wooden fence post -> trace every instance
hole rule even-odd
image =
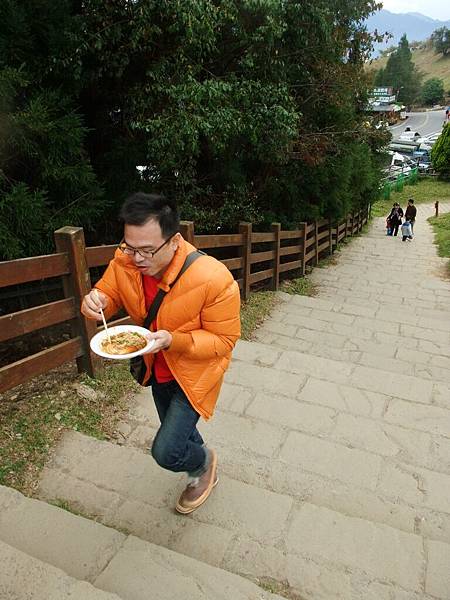
[[[194,243],[195,239],[194,226],[194,222],[190,221],[181,221],[180,224],[180,232],[183,238],[189,243],[193,245],[195,245]]]
[[[315,262],[315,266],[317,266],[319,262],[319,253],[318,249],[319,245],[318,234],[318,222],[316,219],[315,224]]]
[[[55,243],[57,252],[67,252],[69,258],[70,274],[62,277],[65,297],[73,297],[77,314],[73,329],[74,335],[81,337],[83,353],[81,357],[77,358],[78,372],[87,372],[92,378],[102,369],[103,364],[100,358],[90,351],[90,340],[97,331],[97,325],[95,321],[87,319],[81,314],[80,307],[82,299],[91,289],[90,275],[85,256],[85,242],[83,228],[67,226],[54,232]]]
[[[272,286],[272,290],[277,291],[279,287],[280,261],[281,258],[280,253],[281,231],[281,223],[272,223],[271,229],[275,236],[273,248],[274,248],[273,271]]]
[[[301,268],[302,272],[302,276],[305,276],[306,270],[306,266],[305,262],[306,258],[307,230],[307,222],[303,222],[298,225],[300,229],[303,233],[302,252],[301,263],[302,261]]]
[[[242,291],[241,295],[243,300],[246,301],[250,294],[250,273],[251,265],[252,235],[252,223],[246,222],[241,222],[239,225],[239,233],[243,234],[242,257],[243,262],[242,273]]]
[[[354,214],[353,210],[350,217],[351,227],[351,234],[350,234],[353,238],[354,230]]]
[[[328,222],[329,232],[329,255],[332,255],[333,251],[333,231],[331,218],[329,218],[329,224]]]
[[[438,217],[439,213],[439,201],[436,201],[434,207],[435,205],[435,217]]]

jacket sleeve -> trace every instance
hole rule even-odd
[[[122,307],[122,303],[116,279],[116,271],[113,263],[114,259],[110,263],[102,277],[95,285],[95,288],[97,288],[107,296],[108,300],[107,308],[104,310],[105,318],[108,319],[116,313]]]
[[[167,352],[175,352],[189,355],[193,358],[206,359],[224,356],[231,351],[240,335],[240,300],[239,287],[227,269],[225,276],[222,269],[209,281],[206,301],[200,313],[202,328],[188,332],[172,331],[172,343]]]

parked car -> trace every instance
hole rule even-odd
[[[429,173],[433,171],[433,168],[430,156],[429,154],[425,154],[420,157],[417,158],[417,167],[419,172],[422,173]]]
[[[402,133],[399,137],[400,140],[413,141],[418,140],[416,139],[421,138],[421,134],[420,133],[416,131],[412,131],[408,128],[406,129],[404,133]]]

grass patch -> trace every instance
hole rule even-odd
[[[319,260],[319,262],[317,266],[319,268],[326,268],[332,265],[337,265],[338,263],[337,257],[333,254]],[[312,294],[307,294],[310,295]]]
[[[128,393],[136,389],[136,384],[129,374],[127,364],[106,364],[105,369],[99,379],[94,380],[85,375],[78,375],[73,364],[67,364],[4,393],[0,400],[0,484],[15,488],[27,495],[32,495],[37,484],[40,472],[54,447],[64,431],[72,429],[102,439],[109,439],[113,434],[116,424],[126,414]]]
[[[253,333],[270,313],[276,303],[276,296],[274,292],[268,291],[260,291],[251,294],[247,301],[242,303],[241,310],[241,338],[245,340],[251,340],[253,336]]]
[[[257,580],[258,585],[264,590],[272,594],[276,594],[289,600],[305,600],[305,598],[299,594],[291,587],[287,581],[280,582],[270,577],[262,577]]]
[[[253,339],[253,333],[270,314],[277,301],[276,293],[272,291],[259,291],[250,294],[249,299],[241,304],[241,338],[245,340],[249,340]],[[313,296],[316,292],[316,288],[307,277],[301,277],[295,279],[282,281],[279,290],[291,294]]]
[[[394,202],[398,202],[403,209],[405,209],[409,198],[414,198],[415,204],[427,203],[431,203],[437,200],[442,201],[448,201],[450,197],[450,182],[439,180],[436,177],[420,179],[415,185],[406,185],[401,192],[392,192],[389,200],[378,200],[372,207],[372,217],[388,216]]]
[[[314,296],[317,292],[316,288],[312,282],[306,277],[301,277],[296,279],[288,280],[284,281],[280,287],[280,290],[289,294],[292,294],[308,296]]]
[[[77,516],[81,516],[89,518],[89,516],[88,516],[74,508],[68,501],[60,499],[54,499],[56,500],[52,500],[48,501],[48,503],[59,508],[60,508]]]
[[[435,236],[435,243],[437,246],[439,256],[446,258],[450,258],[450,213],[445,213],[437,217],[430,217],[428,220],[433,228]],[[450,261],[447,267],[447,275],[450,275]]]

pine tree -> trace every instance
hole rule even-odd
[[[378,71],[375,79],[376,85],[382,85],[392,87],[397,95],[397,100],[405,104],[412,104],[416,99],[420,92],[420,81],[421,77],[412,60],[412,56],[406,34],[404,34],[399,43],[396,51],[389,56],[385,69]]]

